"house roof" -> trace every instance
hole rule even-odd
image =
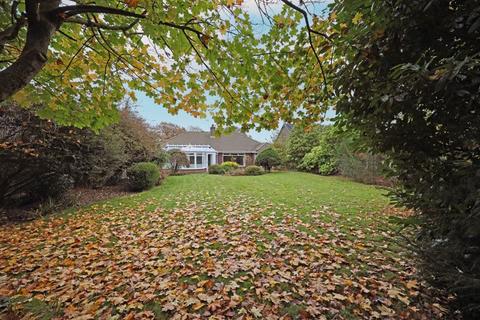
[[[281,128],[275,140],[278,142],[285,142],[288,137],[293,129],[293,125],[289,123],[284,123]]]
[[[263,144],[251,138],[242,132],[236,131],[232,133],[218,137],[211,136],[211,132],[196,132],[188,131],[179,134],[176,136],[166,141],[166,145],[209,145],[219,152],[249,152],[256,153],[263,145]]]

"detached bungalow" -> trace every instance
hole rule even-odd
[[[230,134],[218,137],[213,136],[215,128],[213,125],[209,132],[199,131],[190,131],[184,132],[166,141],[165,150],[168,151],[174,149],[178,149],[187,154],[190,162],[190,167],[182,167],[181,170],[185,172],[206,172],[209,166],[215,164],[220,164],[227,161],[235,162],[242,166],[254,165],[257,154],[263,150],[268,144],[259,142],[251,138],[242,132],[236,131]]]

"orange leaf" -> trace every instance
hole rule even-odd
[[[137,7],[139,0],[127,0],[125,1],[128,7]]]

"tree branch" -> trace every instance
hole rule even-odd
[[[204,35],[201,31],[197,30],[196,29],[189,26],[187,24],[181,25],[169,22],[163,21],[159,21],[158,23],[159,25],[163,25],[178,29],[184,31],[188,30],[189,31],[193,32],[198,35],[196,36],[200,36]]]
[[[28,27],[25,44],[20,55],[16,61],[8,67],[0,72],[0,101],[3,101],[10,97],[29,83],[45,65],[47,61],[47,55],[51,40],[61,23],[59,18],[46,16],[43,10],[45,7],[58,6],[61,0],[42,1],[36,0],[26,0],[25,4]]]
[[[125,25],[121,25],[117,26],[100,23],[89,20],[85,20],[80,18],[74,17],[67,19],[63,22],[68,23],[74,23],[83,25],[87,27],[99,28],[101,29],[125,32],[134,27],[139,21],[139,19],[137,19],[133,22],[131,24]]]
[[[326,34],[313,30],[310,26],[308,17],[308,13],[303,9],[288,0],[280,0],[286,5],[295,10],[302,13],[307,28],[309,44],[314,54],[316,59],[319,64],[324,84],[324,91],[328,96],[328,84],[325,72],[322,63],[313,43],[312,33],[322,36],[329,41],[332,39]]]
[[[66,6],[59,7],[55,9],[50,12],[51,14],[56,15],[62,16],[66,19],[74,16],[79,14],[90,13],[98,13],[109,14],[140,18],[141,19],[147,17],[143,14],[140,14],[133,12],[120,9],[94,5],[72,5]]]
[[[25,17],[21,17],[20,19],[16,21],[17,22],[4,30],[0,32],[0,52],[3,51],[3,48],[6,42],[10,41],[16,38],[21,28],[26,25],[26,21],[27,22]]]

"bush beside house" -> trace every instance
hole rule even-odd
[[[223,162],[220,166],[227,172],[237,169],[240,167],[238,163],[230,161],[225,161],[227,162]]]
[[[264,174],[266,172],[259,166],[253,165],[245,168],[244,173],[245,175],[250,176],[255,176]]]
[[[210,165],[208,169],[208,173],[211,174],[223,174],[227,171],[221,165],[215,164],[214,165]]]
[[[285,143],[285,157],[284,161],[288,168],[295,169],[299,169],[298,167],[302,160],[304,156],[312,150],[312,148],[318,145],[320,140],[320,136],[322,131],[322,126],[318,125],[306,128],[299,126],[295,126],[290,133]]]
[[[208,169],[209,174],[226,175],[234,176],[253,175],[260,175],[264,173],[264,171],[261,167],[253,165],[245,168],[240,168],[238,164],[232,165],[233,162],[227,162],[226,161],[227,165],[222,164],[220,165],[217,164],[209,166],[209,171]]]
[[[132,191],[142,191],[150,189],[158,183],[160,176],[160,171],[158,167],[155,163],[151,162],[140,162],[142,163],[137,163],[132,166],[127,170],[128,182],[129,189]]]
[[[256,165],[263,167],[268,173],[272,168],[281,164],[281,159],[279,154],[276,149],[272,148],[274,147],[269,147],[259,153],[255,161]]]
[[[298,167],[300,169],[324,175],[329,175],[334,174],[337,170],[337,162],[335,150],[339,139],[335,132],[335,128],[331,126],[325,126],[319,135],[318,145],[312,148],[302,159]]]

